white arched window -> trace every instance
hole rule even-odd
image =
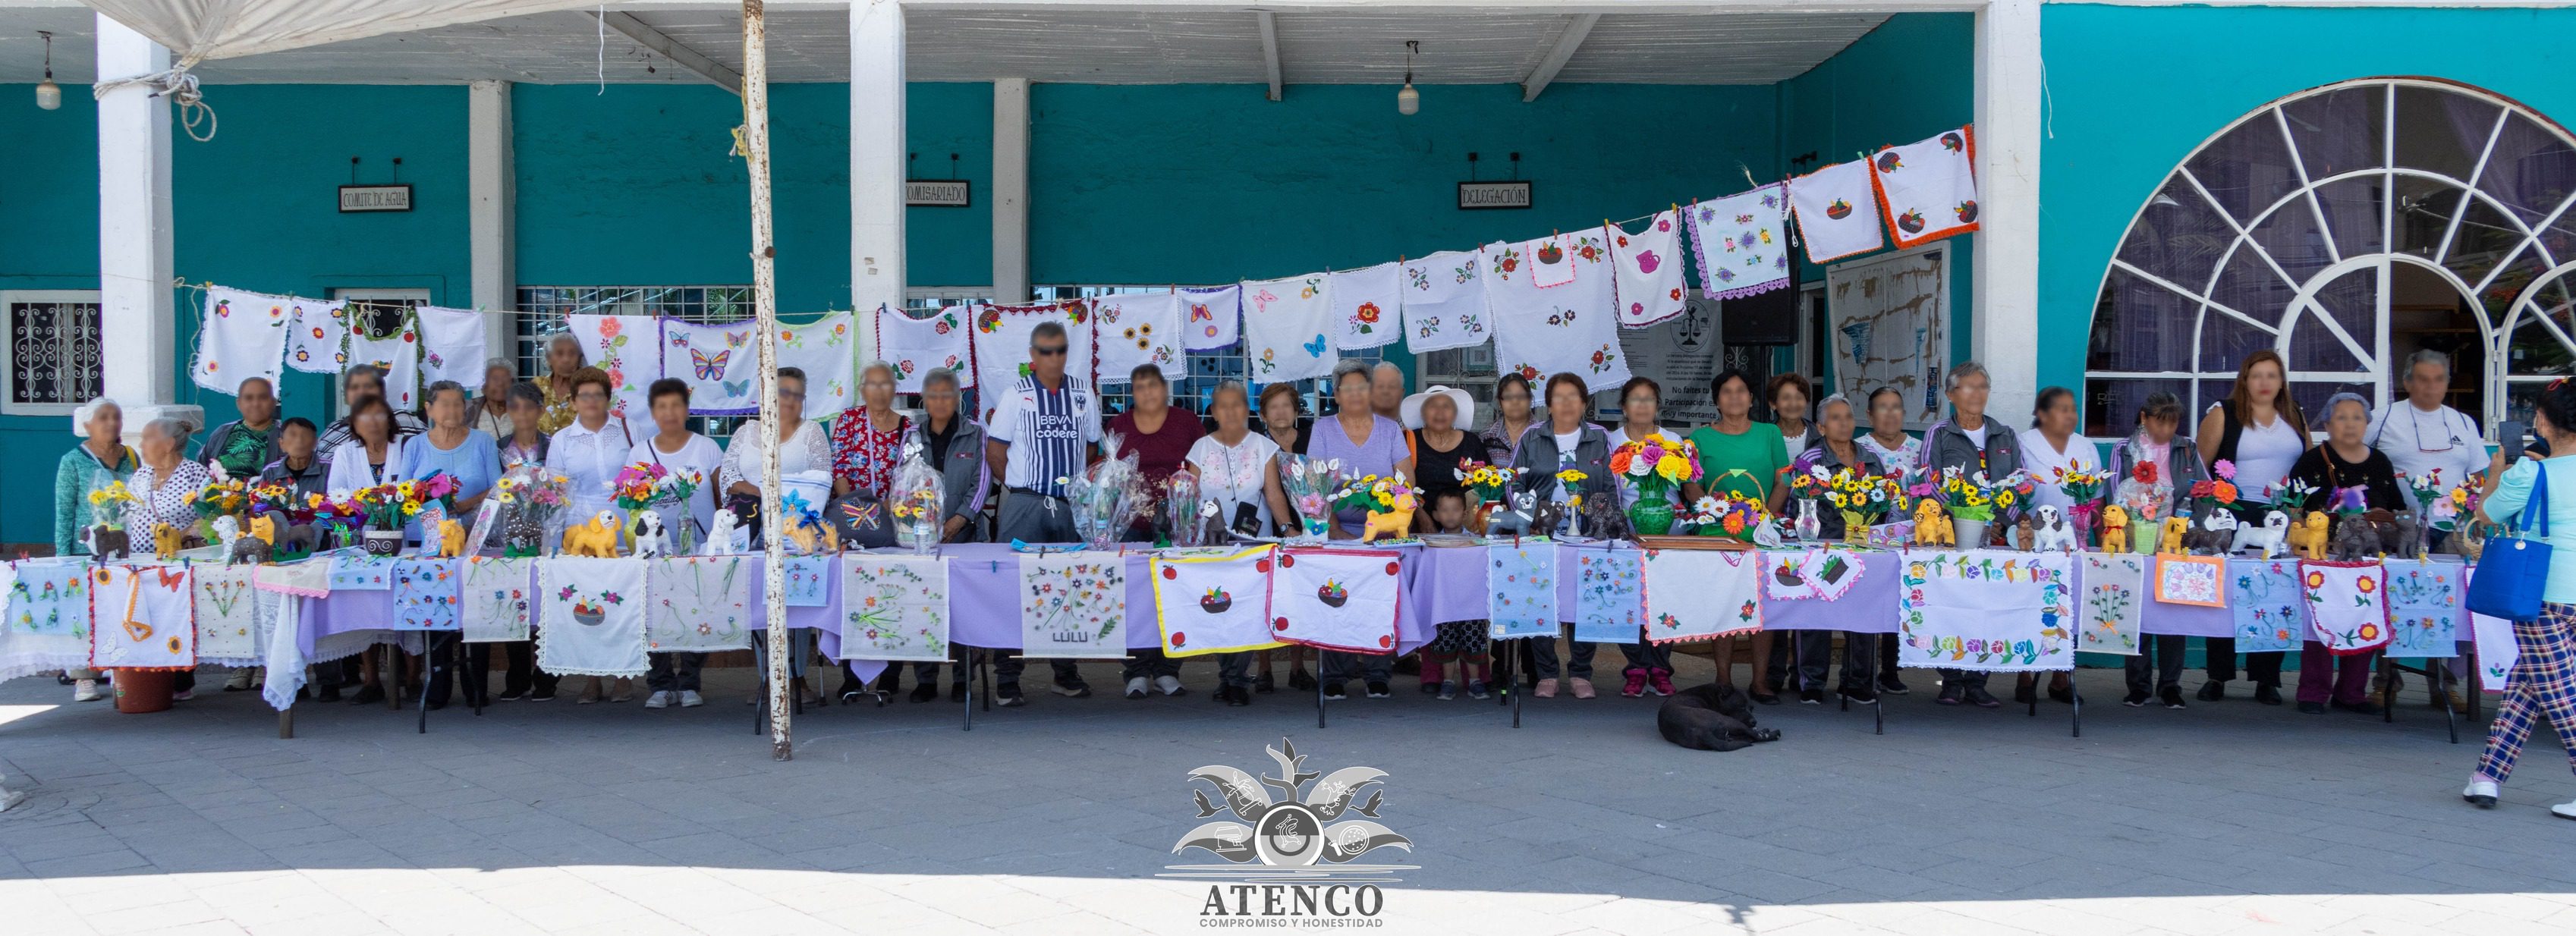
[[[2455,371],[2453,403],[2491,427],[2501,418],[2527,418],[2529,394],[2541,383],[2576,371],[2576,140],[2555,122],[2508,99],[2454,82],[2378,77],[2312,89],[2260,107],[2207,140],[2170,174],[2133,219],[2106,273],[2095,311],[2087,359],[2088,431],[2128,432],[2140,401],[2155,391],[2175,392],[2187,407],[2186,427],[2230,390],[2237,365],[2253,351],[2272,348],[2288,360],[2293,396],[2312,414],[2334,391],[2353,390],[2383,406],[2402,393],[2396,372],[2411,349],[2449,351]]]

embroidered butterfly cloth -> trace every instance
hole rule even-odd
[[[1401,565],[1397,553],[1368,549],[1289,548],[1280,551],[1272,577],[1270,604],[1274,636],[1289,643],[1369,654],[1394,654],[1402,584]]]
[[[1648,640],[1657,643],[1692,641],[1761,630],[1764,618],[1759,584],[1762,562],[1753,551],[1646,549],[1643,565]]]
[[[1372,348],[1389,344],[1402,337],[1400,317],[1402,266],[1394,261],[1361,269],[1331,273],[1329,293],[1332,301],[1332,316],[1338,326],[1335,341],[1337,347],[1344,351]]]
[[[2276,652],[2300,649],[2306,629],[2305,599],[2299,584],[2297,563],[2289,560],[2241,560],[2230,563],[2230,609],[2237,652]]]
[[[293,369],[301,372],[338,374],[346,364],[345,342],[348,335],[346,322],[347,314],[344,301],[285,299],[292,324],[287,347],[286,364]]]
[[[264,653],[261,637],[259,603],[254,581],[257,566],[246,565],[228,566],[205,564],[192,567],[193,608],[199,661],[239,666],[261,665]]]
[[[2390,615],[2386,585],[2386,571],[2380,562],[2300,562],[2301,583],[2308,606],[2312,636],[2334,655],[2351,655],[2370,652],[2386,645],[2390,638]]]
[[[275,383],[293,324],[292,306],[297,300],[219,288],[206,290],[199,346],[190,370],[192,380],[200,387],[226,394],[234,393],[242,381],[256,377]]]
[[[852,552],[843,556],[842,609],[840,657],[850,659],[938,662],[949,656],[949,577],[945,558]]]
[[[1979,550],[1905,550],[1899,596],[1900,665],[1990,671],[2069,670],[2074,665],[2074,561],[2069,554]]]
[[[759,412],[758,384],[757,319],[726,323],[695,323],[666,318],[660,320],[661,346],[659,366],[662,374],[680,377],[690,385],[690,413],[704,415],[741,415]]]
[[[660,557],[648,561],[645,641],[651,652],[708,652],[749,648],[751,562],[740,556]]]
[[[2389,559],[2384,562],[2386,573],[2386,595],[2390,611],[2391,636],[2386,652],[2393,657],[2424,658],[2456,658],[2464,610],[2460,601],[2464,590],[2460,585],[2466,570],[2462,563]]]
[[[1189,373],[1181,343],[1181,300],[1175,292],[1158,293],[1108,296],[1095,299],[1093,309],[1097,340],[1095,353],[1100,384],[1128,383],[1136,366],[1154,364],[1168,383],[1175,384]]]
[[[1064,373],[1087,378],[1094,373],[1092,318],[1088,303],[1076,302],[1010,306],[980,305],[971,307],[972,345],[979,386],[994,391],[986,396],[994,398],[1007,391],[1028,368],[1031,335],[1039,322],[1052,321],[1064,326],[1070,344]],[[978,404],[989,410],[994,400],[987,398]]]
[[[410,410],[419,407],[420,371],[418,335],[408,311],[404,310],[397,323],[391,315],[384,316],[391,327],[380,334],[371,332],[363,319],[375,316],[360,316],[348,334],[348,357],[351,363],[373,365],[383,372],[385,400],[397,410]]]
[[[1868,162],[1856,161],[1832,165],[1806,176],[1800,176],[1787,183],[1799,230],[1811,262],[1820,264],[1881,248],[1885,245]]]
[[[1687,291],[1681,247],[1682,225],[1679,210],[1667,210],[1648,218],[1640,230],[1631,234],[1614,225],[1604,230],[1610,241],[1618,320],[1622,327],[1644,327],[1680,314],[1685,308]]]
[[[1695,204],[1684,210],[1700,267],[1702,289],[1709,297],[1721,300],[1739,298],[1785,287],[1789,284],[1788,198],[1786,184],[1774,183],[1732,196]]]
[[[464,562],[458,618],[464,641],[469,643],[525,641],[529,639],[531,610],[529,592],[533,567],[538,560],[531,558],[474,557]]]
[[[1883,149],[1868,161],[1878,203],[1894,229],[1894,241],[1898,247],[1909,247],[1978,229],[1977,187],[1973,175],[1974,142],[1971,127],[1961,127],[1915,143]]]
[[[2083,594],[2078,647],[2079,651],[2137,655],[2144,602],[2144,578],[2148,557],[2139,555],[2089,553],[2084,555],[2083,577],[2080,583]]]
[[[1416,354],[1475,345],[1491,338],[1490,318],[1480,251],[1447,251],[1403,263],[1401,299],[1407,349]]]
[[[649,665],[643,631],[647,570],[645,560],[560,557],[539,560],[539,616],[536,632],[537,665],[549,673],[570,675],[633,676],[645,673]]]
[[[1496,639],[1527,637],[1554,638],[1560,631],[1557,607],[1555,547],[1552,543],[1534,540],[1510,541],[1497,540],[1486,545],[1489,634]]]
[[[99,566],[91,576],[92,614],[98,625],[92,629],[90,668],[187,669],[196,666],[193,617],[193,592],[189,569],[182,567]]]
[[[611,381],[612,415],[642,423],[649,422],[649,384],[663,375],[659,348],[660,320],[657,316],[576,314],[567,316],[569,329],[582,349],[588,364],[605,372]],[[808,412],[833,412],[832,408],[815,401],[814,380],[809,379]]]
[[[1117,551],[1080,551],[1068,553],[1020,556],[1021,647],[1028,657],[1122,658],[1126,655],[1124,559]]]
[[[976,374],[972,366],[966,306],[950,306],[919,320],[884,306],[878,310],[876,321],[879,357],[893,365],[898,373],[897,391],[903,393],[921,393],[925,375],[933,368],[946,368],[955,373],[961,389],[976,386]]]
[[[1272,634],[1270,603],[1275,547],[1266,546],[1208,556],[1155,555],[1148,561],[1165,655],[1179,657],[1275,647],[1282,644]]]
[[[1230,347],[1240,339],[1240,284],[1213,288],[1180,290],[1184,331],[1182,347],[1188,350],[1215,350]]]
[[[1564,551],[1572,556],[1575,564],[1576,586],[1573,640],[1626,645],[1640,642],[1646,607],[1643,580],[1643,553],[1636,549],[1568,548]]]
[[[435,307],[418,307],[414,312],[420,335],[421,357],[420,375],[425,385],[449,379],[479,392],[483,377],[483,365],[489,357],[485,315],[472,310]]]
[[[393,629],[419,631],[451,631],[459,629],[458,602],[462,585],[458,572],[462,559],[407,558],[396,561],[391,570],[394,616]]]
[[[779,323],[775,354],[779,367],[799,367],[807,376],[807,398],[804,410],[808,415],[835,412],[855,406],[858,399],[855,323],[854,313],[845,310],[826,314],[806,324]]]
[[[1248,281],[1241,284],[1242,328],[1249,376],[1256,385],[1327,376],[1339,359],[1331,337],[1337,328],[1332,318],[1326,275],[1318,273],[1278,280]]]
[[[1556,239],[1566,244],[1562,264],[1579,271],[1575,281],[1549,289],[1535,286],[1521,245],[1495,244],[1486,248],[1484,276],[1496,330],[1495,347],[1499,372],[1518,373],[1536,382],[1561,371],[1580,375],[1590,387],[1607,390],[1618,387],[1631,377],[1629,365],[1618,339],[1612,282],[1602,228]]]

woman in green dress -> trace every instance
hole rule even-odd
[[[1695,483],[1685,483],[1684,494],[1691,505],[1704,496],[1739,495],[1763,502],[1775,514],[1784,502],[1783,478],[1791,463],[1780,427],[1750,419],[1754,391],[1746,375],[1731,368],[1718,375],[1710,385],[1720,414],[1716,422],[1693,430],[1688,437],[1698,453],[1704,473]],[[1763,684],[1760,670],[1772,651],[1773,635],[1765,630],[1752,636],[1752,659],[1757,678],[1751,696],[1758,704],[1779,705],[1778,692]],[[1732,685],[1733,638],[1720,638],[1711,648],[1719,683]]]

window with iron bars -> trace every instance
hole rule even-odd
[[[664,316],[692,322],[724,323],[754,317],[755,301],[751,285],[704,285],[700,286],[523,286],[517,289],[517,313],[513,322],[514,347],[509,350],[523,380],[546,374],[545,349],[554,336],[568,331],[570,314],[646,315]],[[691,419],[693,430],[717,439],[729,436],[742,417],[698,417]]]

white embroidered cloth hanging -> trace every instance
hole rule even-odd
[[[537,664],[547,672],[568,675],[630,676],[643,675],[649,667],[644,635],[647,569],[644,559],[617,558],[558,557],[539,560],[539,619],[536,631]]]
[[[1184,289],[1180,291],[1184,317],[1184,333],[1182,347],[1186,350],[1215,350],[1229,347],[1237,343],[1240,337],[1240,299],[1242,290],[1239,283],[1207,289]]]
[[[1206,556],[1156,555],[1149,560],[1163,650],[1168,657],[1184,657],[1279,646],[1269,613],[1275,546],[1264,545],[1255,548]]]
[[[199,346],[190,370],[193,382],[201,387],[227,394],[234,393],[242,382],[255,376],[276,383],[293,323],[292,307],[298,300],[215,287],[206,290]]]
[[[1020,556],[1021,640],[1025,657],[1119,658],[1126,656],[1124,559],[1119,553],[1084,551],[1070,553]]]
[[[2336,656],[2368,653],[2387,644],[2391,636],[2389,605],[2387,601],[2385,570],[2378,561],[2334,562],[2302,561],[2300,567],[2301,586],[2309,607],[2312,637]]]
[[[1541,288],[1554,288],[1574,282],[1578,275],[1577,264],[1572,262],[1573,234],[1556,234],[1549,237],[1531,240],[1518,245],[1527,261],[1531,283]]]
[[[690,385],[690,412],[703,415],[736,415],[757,414],[759,407],[758,386],[757,319],[726,323],[695,323],[666,318],[660,321],[661,373],[678,376]]]
[[[1249,377],[1257,385],[1328,376],[1340,355],[1331,340],[1337,328],[1332,319],[1327,276],[1321,273],[1276,280],[1242,282],[1243,333]]]
[[[184,567],[99,566],[91,575],[92,615],[96,623],[92,630],[90,669],[188,669],[197,665],[190,570]]]
[[[25,559],[13,564],[14,577],[6,591],[6,611],[0,611],[0,681],[47,670],[85,667],[90,653],[91,606],[89,599],[90,575],[88,557]]]
[[[1709,639],[1760,630],[1764,622],[1759,580],[1763,563],[1753,551],[1688,550],[1646,550],[1643,564],[1647,639],[1658,644]]]
[[[1402,266],[1394,261],[1360,269],[1330,273],[1328,293],[1332,303],[1332,317],[1337,324],[1336,347],[1344,352],[1388,345],[1402,336],[1400,317]]]
[[[1401,592],[1401,564],[1396,555],[1378,549],[1290,548],[1281,550],[1272,577],[1270,604],[1274,637],[1294,644],[1369,654],[1394,654]]]
[[[851,552],[843,556],[842,609],[840,656],[844,659],[933,662],[946,661],[949,653],[949,576],[945,558]]]
[[[194,614],[199,661],[238,666],[259,666],[263,659],[259,609],[254,587],[255,565],[226,566],[207,564],[192,567]]]
[[[463,641],[470,643],[525,641],[529,639],[531,611],[529,592],[534,558],[473,557],[464,564],[458,617]]]
[[[1894,230],[1894,241],[1898,247],[1909,247],[1978,229],[1978,211],[1976,185],[1973,173],[1974,143],[1971,127],[1961,127],[1915,143],[1885,148],[1868,160],[1878,201]]]
[[[1624,327],[1644,327],[1680,314],[1684,310],[1687,288],[1681,245],[1682,225],[1679,209],[1654,214],[1638,232],[1627,232],[1614,225],[1605,229],[1611,253],[1619,323]]]
[[[2070,670],[2074,663],[2074,560],[2069,554],[1981,550],[1908,550],[1903,553],[1898,612],[1901,666],[1989,671]]]
[[[1695,204],[1684,210],[1701,271],[1702,291],[1709,297],[1725,301],[1789,286],[1788,194],[1786,184],[1774,183],[1731,196]]]
[[[1596,391],[1616,388],[1631,377],[1629,365],[1618,340],[1612,279],[1607,270],[1608,255],[1600,228],[1566,236],[1572,241],[1563,263],[1580,269],[1576,280],[1555,288],[1539,288],[1532,283],[1526,259],[1515,246],[1497,243],[1486,248],[1484,273],[1489,306],[1494,317],[1496,361],[1501,373],[1518,373],[1535,382],[1559,372],[1575,373]]]
[[[2143,608],[2148,598],[2144,594],[2147,557],[2142,555],[2089,553],[2085,555],[2081,586],[2083,594],[2078,651],[2138,656]]]
[[[712,556],[704,557],[661,557],[648,565],[645,640],[651,652],[709,652],[749,648],[751,562],[740,556]]]
[[[919,320],[887,307],[879,307],[876,320],[879,357],[893,365],[898,373],[898,393],[921,393],[925,374],[935,368],[947,368],[956,375],[960,389],[972,388],[978,383],[972,366],[966,306],[949,306]]]
[[[421,362],[420,375],[425,385],[449,379],[479,394],[483,378],[483,365],[489,356],[485,315],[472,310],[435,307],[419,307],[415,311],[421,342]]]
[[[407,316],[402,324],[382,335],[371,335],[363,328],[353,328],[348,335],[348,357],[352,364],[372,364],[384,372],[385,400],[397,410],[415,409],[419,406],[420,370],[418,335]]]
[[[288,311],[293,323],[287,347],[286,364],[294,370],[311,373],[339,374],[347,359],[344,346],[347,335],[345,302],[331,300],[290,299]]]
[[[809,418],[821,418],[856,405],[857,401],[855,318],[850,310],[829,313],[809,323],[797,325],[779,323],[775,356],[779,366],[801,368],[807,376],[807,398],[804,411]]]
[[[1096,342],[1095,357],[1099,384],[1127,384],[1136,366],[1155,364],[1167,383],[1176,385],[1189,371],[1180,342],[1182,315],[1180,299],[1176,293],[1167,291],[1158,293],[1105,296],[1093,300]]]
[[[1471,251],[1447,251],[1403,263],[1402,308],[1408,350],[1417,353],[1471,346],[1488,340],[1492,333],[1480,252]]]
[[[1800,233],[1811,261],[1820,264],[1884,247],[1869,163],[1857,161],[1831,165],[1814,173],[1792,179],[1788,185]]]
[[[611,415],[640,424],[649,423],[649,384],[660,377],[661,362],[658,348],[660,328],[657,316],[576,314],[567,316],[568,325],[583,351],[588,364],[605,372],[611,381],[612,401]],[[813,381],[809,380],[808,413],[827,413],[812,400]]]
[[[1074,302],[1010,306],[972,306],[972,343],[978,386],[992,392],[980,395],[980,404],[989,414],[995,398],[1015,386],[1018,378],[1027,372],[1031,334],[1040,322],[1053,321],[1065,327],[1069,344],[1064,373],[1088,379],[1094,374],[1094,345],[1089,304]]]

